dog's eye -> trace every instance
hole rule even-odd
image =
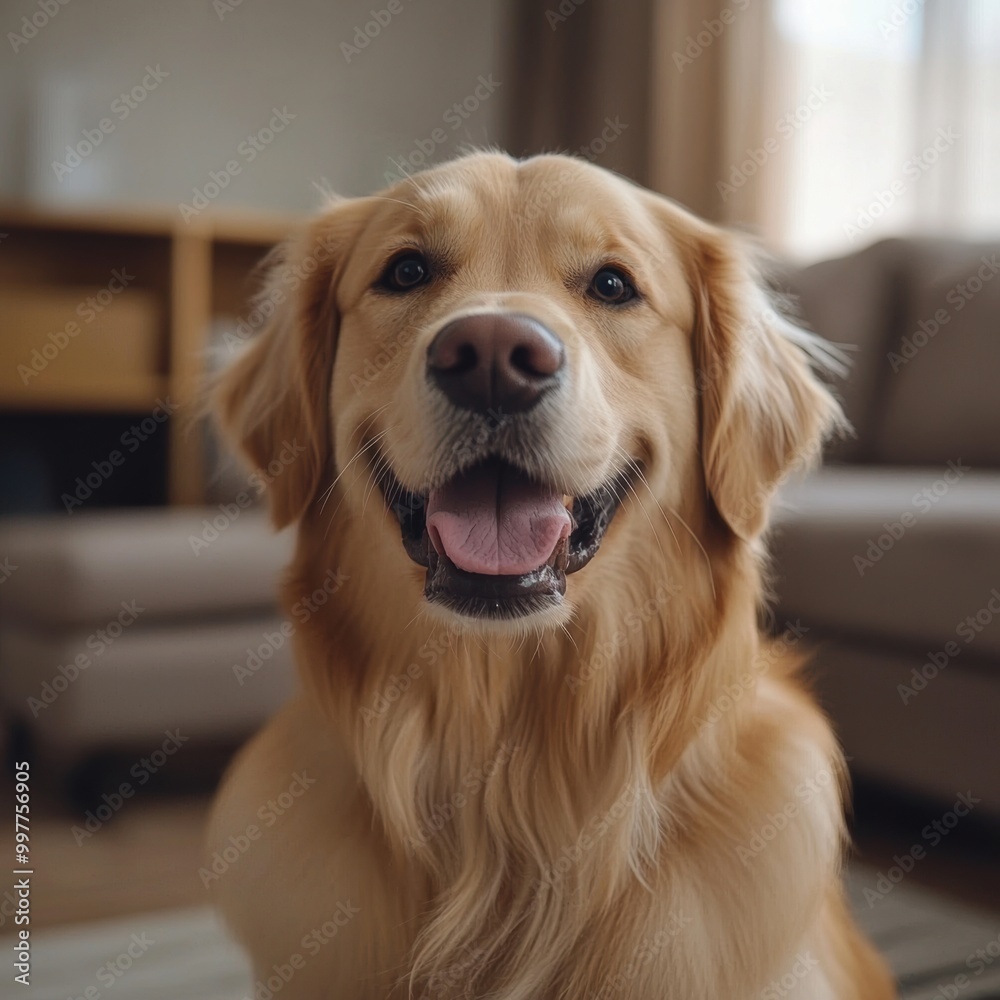
[[[426,259],[422,254],[412,251],[408,251],[393,259],[386,268],[379,282],[380,286],[392,291],[403,292],[414,288],[426,282],[430,276],[430,269]]]
[[[603,268],[594,276],[588,289],[588,293],[593,297],[604,303],[616,305],[629,301],[636,295],[636,290],[627,276],[616,268]]]

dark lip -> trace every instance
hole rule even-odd
[[[425,525],[426,495],[405,489],[396,478],[385,460],[377,454],[372,464],[379,472],[378,481],[388,508],[398,520],[404,549],[413,562],[427,570],[424,593],[427,600],[469,617],[499,620],[523,617],[560,604],[565,593],[567,576],[585,567],[597,554],[606,532],[621,504],[622,495],[639,471],[638,462],[617,473],[601,487],[586,495],[574,498],[571,511],[575,526],[569,537],[558,547],[547,564],[526,574],[515,576],[494,576],[471,573],[458,569],[446,556],[438,554],[430,542]]]
[[[439,554],[428,544],[428,569],[425,587],[425,597],[430,601],[441,605],[461,615],[481,619],[502,620],[523,617],[556,605],[561,601],[566,589],[566,570],[557,564],[547,564],[527,574],[516,576],[489,576],[465,572],[455,567],[447,557]]]

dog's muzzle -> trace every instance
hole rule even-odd
[[[566,576],[582,568],[593,558],[637,467],[627,467],[587,495],[568,496],[558,468],[545,468],[544,415],[534,409],[546,398],[556,400],[570,379],[566,351],[561,339],[536,318],[518,313],[488,312],[467,315],[448,322],[432,339],[426,354],[426,379],[447,401],[444,418],[453,433],[445,448],[450,469],[443,480],[434,478],[423,489],[407,489],[396,479],[385,460],[375,451],[373,465],[390,509],[400,522],[403,546],[413,561],[426,568],[425,598],[468,617],[502,619],[523,617],[560,604],[566,591]],[[472,420],[468,443],[461,427]]]

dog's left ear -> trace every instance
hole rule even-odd
[[[267,488],[272,520],[278,529],[298,519],[318,495],[332,467],[332,425],[329,400],[339,323],[335,289],[346,252],[367,210],[364,198],[339,202],[276,252],[257,308],[270,311],[270,319],[254,339],[222,373],[212,391],[215,412],[224,434],[255,466]]]
[[[749,247],[737,235],[700,225],[691,281],[697,299],[694,353],[700,407],[702,456],[707,487],[721,516],[736,535],[749,542],[766,529],[771,498],[787,474],[817,458],[823,442],[834,430],[846,427],[840,406],[814,373],[814,368],[843,372],[843,363],[835,350],[814,335],[794,325],[776,310],[759,274]]]

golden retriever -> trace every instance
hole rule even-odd
[[[266,468],[284,448],[302,451],[268,487],[275,525],[297,522],[297,550],[283,587],[303,690],[242,753],[221,788],[210,829],[211,887],[229,925],[253,958],[257,997],[358,999],[414,997],[716,999],[779,997],[877,1000],[895,995],[888,971],[847,914],[840,883],[844,763],[829,725],[795,676],[795,664],[759,632],[769,500],[784,475],[811,457],[841,418],[836,402],[811,372],[830,352],[772,308],[744,242],[606,171],[569,157],[477,153],[406,179],[376,196],[336,201],[281,253],[263,297],[274,317],[220,379],[215,396],[223,427],[256,466]],[[334,572],[343,585],[323,603],[315,599]]]

